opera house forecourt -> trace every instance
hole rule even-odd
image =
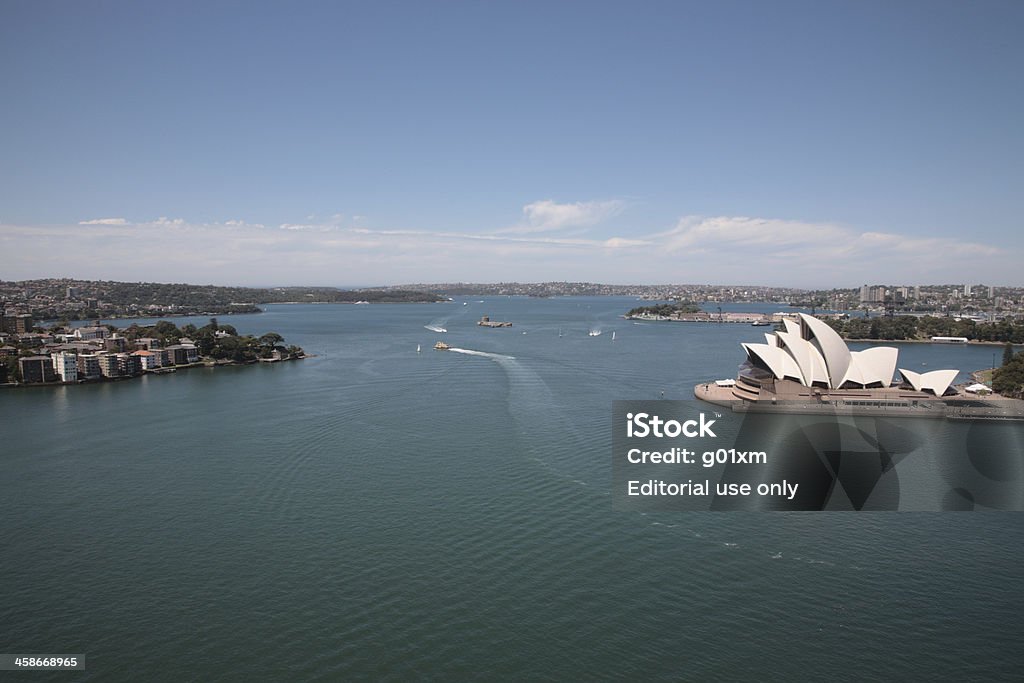
[[[881,346],[852,352],[841,338],[826,322],[800,312],[797,320],[783,319],[784,329],[765,334],[766,343],[742,343],[746,356],[736,378],[697,385],[694,391],[696,398],[740,412],[778,412],[783,413],[876,415],[998,421],[1024,419],[1024,402],[994,394],[975,395],[952,386],[960,370],[945,369],[919,373],[899,368],[899,381],[895,381],[899,351],[896,347]]]

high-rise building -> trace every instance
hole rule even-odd
[[[58,352],[51,354],[51,357],[55,373],[59,376],[61,381],[66,382],[75,382],[78,378],[78,368],[77,355],[69,352]]]
[[[25,334],[32,331],[33,327],[33,317],[29,314],[20,314],[12,317],[9,315],[3,318],[3,331],[15,334]]]
[[[28,357],[23,357],[18,359],[23,383],[43,383],[56,381],[57,377],[54,371],[53,364],[49,356],[32,356]]]
[[[972,287],[970,284],[966,284],[965,283],[963,292],[965,297],[970,297],[972,292]]]

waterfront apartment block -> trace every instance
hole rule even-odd
[[[98,354],[85,354],[81,353],[77,355],[78,373],[79,378],[89,380],[101,378],[102,374]]]
[[[198,362],[199,358],[198,349],[194,344],[188,343],[183,343],[169,346],[165,349],[170,355],[170,364],[179,365],[183,365]]]
[[[129,377],[141,375],[143,371],[141,360],[139,357],[128,353],[116,353],[119,375],[123,377]]]
[[[139,350],[132,353],[131,355],[139,359],[143,371],[155,369],[161,367],[162,354],[155,353],[148,350]]]
[[[59,352],[51,354],[52,363],[56,374],[62,382],[76,382],[78,379],[78,364],[76,355],[69,352]]]
[[[25,384],[32,383],[38,383],[53,382],[57,380],[52,361],[49,356],[29,356],[18,359],[22,380]]]
[[[120,376],[120,373],[117,354],[97,354],[97,357],[102,376],[108,378],[115,378]]]

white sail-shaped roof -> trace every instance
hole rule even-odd
[[[778,332],[777,335],[783,346],[792,356],[800,369],[803,384],[810,386],[815,382],[821,382],[828,384],[828,377],[824,359],[816,347],[812,344],[798,335],[794,335],[787,332]]]
[[[822,383],[834,390],[845,385],[857,387],[891,386],[898,358],[898,349],[891,347],[872,347],[861,351],[851,352],[843,340],[830,326],[814,317],[799,313],[799,323],[787,318],[782,319],[785,330],[765,335],[766,344],[742,344],[750,359],[769,369],[777,379],[792,379],[807,387]],[[958,370],[938,370],[923,374],[901,369],[902,378],[918,391],[930,391],[941,397],[958,375]]]
[[[917,391],[928,391],[933,393],[937,396],[942,396],[953,382],[958,374],[958,370],[936,370],[925,373],[918,373],[900,368],[899,371],[904,380],[910,384]]]
[[[864,386],[878,382],[884,387],[889,387],[895,374],[898,357],[898,349],[891,347],[873,347],[861,351],[851,352],[852,362],[845,381],[856,381]],[[854,379],[853,372],[858,374],[861,379]]]
[[[833,388],[840,386],[845,377],[851,361],[851,353],[843,340],[830,326],[818,319],[803,313],[799,313],[800,318],[810,335],[802,334],[810,341],[815,341],[824,359],[829,379],[829,386]]]
[[[791,356],[780,348],[766,344],[757,344],[743,343],[742,347],[747,351],[748,355],[756,357],[762,361],[778,379],[789,378],[801,381],[799,368]]]
[[[857,352],[851,352],[852,360],[848,368],[846,375],[840,384],[841,387],[848,382],[862,387],[870,383],[866,379],[861,364],[857,362]]]
[[[785,331],[791,334],[800,335],[800,327],[799,323],[783,316],[782,321],[785,327]]]

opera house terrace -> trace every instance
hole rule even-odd
[[[741,412],[767,412],[821,414],[844,414],[991,420],[1024,419],[1024,402],[992,394],[978,395],[952,386],[959,370],[946,369],[920,373],[898,368],[898,348],[882,346],[852,352],[841,337],[826,323],[802,312],[797,320],[783,319],[784,329],[765,334],[766,343],[742,343],[746,356],[736,378],[697,385],[694,390],[696,398]]]

